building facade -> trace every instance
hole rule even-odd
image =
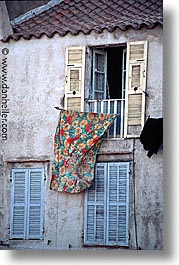
[[[144,249],[163,249],[162,233],[163,229],[163,151],[161,146],[158,152],[149,158],[140,141],[140,134],[148,117],[155,118],[162,118],[163,59],[162,26],[160,19],[151,26],[146,24],[136,28],[131,26],[123,28],[117,27],[117,21],[113,21],[114,28],[105,26],[101,32],[92,28],[87,32],[79,30],[73,34],[73,23],[66,25],[61,14],[68,17],[72,8],[79,10],[79,1],[60,1],[55,5],[27,20],[13,26],[14,33],[0,43],[3,63],[1,68],[2,72],[2,120],[7,120],[6,130],[2,131],[0,216],[1,220],[0,231],[0,239],[1,245],[13,249],[80,249],[93,248]],[[117,113],[118,117],[103,140],[97,156],[94,185],[87,191],[77,194],[71,194],[50,190],[51,170],[54,154],[53,146],[54,136],[60,111],[54,107],[88,112],[109,113]],[[53,24],[53,34],[49,37],[48,27],[44,24],[45,15],[53,15],[56,11],[56,19],[63,24],[64,33],[60,34]],[[158,18],[156,3],[162,8],[162,1],[145,1],[150,3],[152,16]],[[124,7],[129,13],[137,8],[140,1],[131,1],[131,5]],[[44,26],[44,35],[35,30],[36,22],[41,30]],[[105,1],[99,6],[104,13],[110,8],[103,6]]]

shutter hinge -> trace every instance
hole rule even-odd
[[[46,172],[44,175],[44,181],[46,181]]]
[[[10,173],[10,182],[12,182],[12,170]]]

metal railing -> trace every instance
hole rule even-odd
[[[123,99],[107,99],[103,100],[89,100],[87,101],[88,111],[96,113],[114,114],[118,114],[116,120],[115,118],[114,124],[110,127],[106,136],[108,138],[123,138],[124,136],[124,114],[125,100]]]

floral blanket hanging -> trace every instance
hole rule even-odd
[[[79,112],[78,111],[62,110],[60,114],[54,140],[54,160],[52,168],[52,176],[50,186],[51,189],[59,191],[63,191],[71,193],[78,193],[90,187],[93,182],[94,176],[94,167],[95,165],[97,152],[100,145],[103,137],[107,130],[112,124],[117,115],[113,114],[102,114]]]

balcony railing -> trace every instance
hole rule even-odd
[[[114,123],[109,129],[106,137],[109,138],[123,138],[124,136],[124,114],[125,100],[123,99],[106,99],[104,100],[88,100],[87,103],[88,107],[88,111],[96,113],[114,114],[118,114],[116,119],[115,119]]]

